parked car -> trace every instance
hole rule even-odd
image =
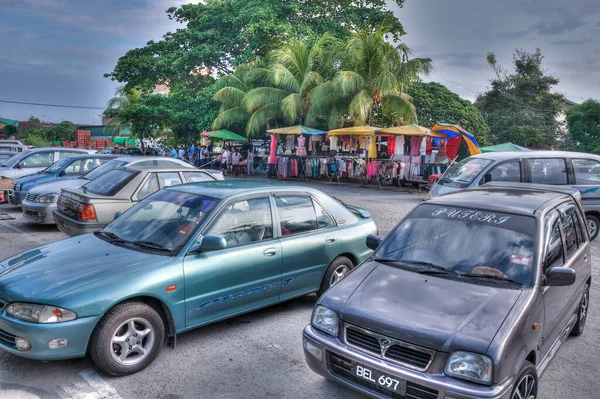
[[[14,188],[14,179],[31,174],[34,174],[44,169],[61,159],[70,156],[80,154],[92,153],[95,151],[88,150],[68,148],[46,147],[42,147],[19,153],[15,156],[3,162],[0,166],[0,187],[3,191],[3,196],[6,198],[11,195]]]
[[[214,176],[202,170],[196,169],[191,170],[181,166],[168,168],[162,167],[133,167],[114,169],[78,189],[63,189],[57,203],[57,208],[53,213],[57,227],[66,234],[72,236],[94,232],[102,228],[112,221],[115,217],[151,194],[163,188],[184,183],[213,181],[217,180]]]
[[[430,195],[432,197],[446,193],[476,187],[491,181],[510,182],[529,182],[539,184],[562,185],[572,186],[578,189],[582,196],[582,201],[586,217],[586,222],[592,241],[600,234],[600,174],[600,156],[586,153],[549,151],[528,151],[526,152],[503,152],[479,154],[465,159],[451,166],[431,190]]]
[[[0,151],[4,151],[17,153],[27,151],[29,147],[21,145],[10,143],[4,143],[0,142]]]
[[[18,153],[14,152],[4,151],[0,151],[0,164],[4,163],[5,161],[14,156]]]
[[[226,318],[316,291],[322,293],[371,253],[365,244],[366,235],[376,233],[377,229],[368,212],[344,205],[323,193],[309,188],[249,182],[210,182],[169,187],[146,198],[98,232],[44,246],[0,262],[0,302],[5,310],[0,316],[0,348],[18,356],[47,361],[82,357],[89,353],[98,367],[109,375],[125,375],[137,372],[153,362],[167,339],[173,346],[177,334]]]
[[[20,205],[27,195],[29,190],[42,184],[58,181],[76,179],[108,160],[117,158],[113,155],[85,154],[80,155],[76,155],[61,159],[42,171],[36,174],[21,177],[14,180],[14,190],[13,194],[9,196],[9,202],[14,205]]]
[[[162,167],[175,166],[180,166],[192,168],[189,164],[178,160],[166,159],[163,157],[136,157],[122,156],[108,161],[82,176],[76,179],[62,180],[52,183],[48,183],[41,185],[29,190],[25,199],[22,203],[22,207],[24,219],[30,222],[44,224],[55,224],[54,218],[52,213],[56,208],[56,202],[60,195],[62,189],[75,189],[79,188],[98,177],[103,175],[109,171],[117,168],[129,166],[158,166]],[[224,176],[222,174],[214,176],[218,179],[222,180]]]
[[[22,141],[18,140],[4,139],[0,139],[0,145],[7,144],[13,144],[22,146],[24,145]]]
[[[366,242],[376,253],[319,299],[313,312],[311,324],[303,330],[305,357],[311,369],[321,375],[372,397],[443,398],[537,398],[540,376],[568,335],[579,335],[583,332],[587,316],[591,271],[590,245],[579,191],[568,187],[528,186],[517,183],[499,183],[490,187],[486,186],[436,197],[420,204],[382,242],[373,236]]]
[[[144,155],[139,148],[131,148],[119,147],[117,154],[136,156],[142,156]],[[108,147],[104,149],[99,153],[106,154],[115,154],[115,148],[109,147]]]

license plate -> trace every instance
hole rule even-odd
[[[354,367],[354,373],[356,377],[370,382],[386,390],[396,393],[402,396],[406,396],[406,388],[407,382],[388,375],[377,370],[369,368],[359,364],[355,364]]]
[[[60,221],[61,225],[66,231],[70,232],[71,230],[69,225],[63,221]]]

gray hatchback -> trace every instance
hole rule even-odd
[[[321,375],[376,398],[466,399],[477,398],[537,398],[539,378],[568,335],[580,335],[584,330],[588,307],[591,270],[589,240],[579,192],[571,188],[512,184],[513,188],[499,184],[440,196],[420,204],[381,243],[377,237],[369,237],[367,244],[375,253],[324,294],[314,308],[311,324],[304,329],[303,340],[306,359],[311,369]]]

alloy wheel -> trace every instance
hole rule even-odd
[[[582,327],[585,325],[585,320],[586,320],[589,303],[589,289],[590,288],[586,287],[581,303],[580,308],[579,320]]]
[[[350,270],[349,266],[343,265],[339,265],[334,271],[331,276],[330,283],[330,287],[336,284],[337,283],[346,276],[346,275]]]
[[[130,366],[139,363],[149,355],[154,344],[155,334],[153,327],[146,319],[135,317],[127,320],[118,327],[113,335],[110,345],[112,357],[119,364]]]
[[[598,227],[596,223],[592,221],[588,220],[586,220],[586,226],[587,226],[590,237],[594,237],[597,231]]]
[[[536,395],[535,378],[530,374],[525,374],[518,383],[512,399],[535,399]]]

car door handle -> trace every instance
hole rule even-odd
[[[277,255],[277,253],[280,251],[276,248],[269,248],[264,251],[263,254],[266,257],[271,257]]]
[[[588,262],[588,256],[586,253],[583,258],[584,258],[584,262]]]
[[[337,240],[334,238],[328,238],[324,241],[329,244],[332,243],[333,243]]]

